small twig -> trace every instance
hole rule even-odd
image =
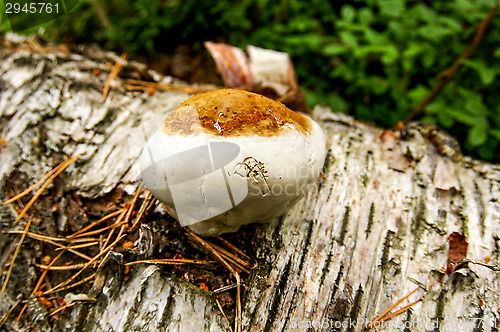
[[[105,83],[103,94],[104,99],[107,99],[111,86],[111,82],[115,79],[122,68],[124,66],[127,56],[124,52],[115,64],[108,77]]]
[[[230,322],[223,309],[218,299],[216,299],[216,302],[220,311],[222,314],[231,332],[233,332],[233,330],[231,326]]]
[[[495,5],[488,13],[484,19],[479,23],[474,37],[472,41],[462,54],[457,58],[453,64],[438,75],[438,81],[436,84],[427,95],[419,104],[415,106],[405,120],[405,124],[414,119],[417,115],[423,111],[424,109],[437,95],[452,78],[456,73],[460,67],[463,61],[471,56],[483,38],[496,13],[497,5]]]

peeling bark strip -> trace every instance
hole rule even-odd
[[[467,159],[446,157],[414,127],[405,140],[392,139],[377,129],[318,106],[313,115],[324,128],[329,151],[325,168],[326,177],[276,225],[256,225],[253,243],[260,263],[251,272],[243,302],[243,325],[245,331],[301,331],[311,327],[318,330],[359,331],[393,303],[420,284],[428,291],[419,290],[401,305],[423,298],[410,312],[395,317],[379,326],[381,331],[458,331],[491,330],[500,319],[500,275],[483,266],[472,264],[445,276],[448,259],[448,236],[454,232],[462,233],[468,243],[466,259],[499,265],[500,225],[500,167]],[[104,63],[117,61],[116,55],[35,53],[25,50],[1,50],[0,56],[0,136],[7,142],[0,147],[0,199],[5,199],[4,185],[16,174],[32,183],[61,161],[61,154],[72,156],[82,152],[87,154],[65,171],[65,180],[81,196],[94,198],[118,187],[128,189],[139,174],[133,163],[141,151],[144,136],[159,123],[155,120],[189,96],[173,92],[158,92],[150,97],[147,92],[127,91],[118,87],[119,78],[113,84],[106,102],[101,95],[109,69]],[[90,295],[98,302],[76,305],[57,322],[57,330],[120,331],[128,328],[144,331],[220,331],[228,329],[210,295],[151,267],[132,268],[123,286],[119,274],[120,260],[116,257],[115,269],[102,268]],[[0,320],[15,303],[18,289],[32,288],[37,275],[31,264],[38,248],[26,248],[21,255],[7,291],[0,296]],[[5,326],[18,330],[49,330],[47,310],[32,298],[20,324],[10,316]],[[1,228],[9,228],[16,212],[2,207],[0,214]],[[3,261],[9,249],[11,238],[0,233],[0,255]],[[64,230],[69,222],[64,214],[54,220],[54,228]],[[132,70],[126,65],[120,75],[129,75]],[[94,75],[93,68],[104,74]]]

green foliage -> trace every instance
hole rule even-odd
[[[68,36],[77,41],[96,41],[109,48],[153,56],[157,52],[171,52],[177,44],[191,44],[200,52],[204,40],[221,40],[243,48],[248,44],[288,52],[292,57],[299,79],[310,104],[326,103],[336,111],[348,112],[361,120],[374,122],[387,128],[406,117],[414,106],[421,102],[437,81],[439,73],[449,67],[470,44],[478,24],[495,4],[495,0],[463,0],[429,1],[403,0],[310,1],[266,0],[211,1],[207,0],[117,0],[101,1],[107,11],[112,28],[107,30],[102,28],[89,0],[80,0],[78,8],[49,27],[48,32],[59,42]],[[497,79],[500,72],[500,19],[496,18],[474,54],[463,65],[455,76],[426,108],[419,119],[435,123],[445,128],[460,140],[467,154],[493,161],[500,162],[500,87]]]

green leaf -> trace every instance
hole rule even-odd
[[[468,142],[474,147],[476,147],[482,145],[486,142],[488,134],[488,129],[486,126],[476,125],[469,130],[468,137]]]
[[[405,1],[403,0],[377,0],[380,10],[380,11],[383,16],[388,16],[399,17],[402,13],[404,9],[405,5]]]
[[[358,42],[356,36],[352,33],[348,31],[341,31],[339,34],[341,41],[347,45],[352,46],[357,46],[358,44]]]
[[[349,50],[346,46],[338,44],[328,44],[323,50],[323,54],[327,56],[334,56],[343,54],[349,51]]]
[[[452,30],[456,32],[460,32],[462,29],[462,27],[459,21],[458,22],[455,18],[447,16],[440,16],[440,22],[441,22]]]
[[[394,45],[386,45],[384,52],[381,58],[382,63],[386,64],[384,65],[389,65],[394,63],[399,57],[399,53],[397,49]]]
[[[445,109],[442,109],[437,112],[437,117],[440,124],[442,126],[445,128],[451,128],[454,124],[455,121],[454,120]]]
[[[495,78],[496,74],[495,69],[493,68],[488,67],[483,61],[477,60],[466,59],[462,61],[464,65],[475,70],[478,74],[481,80],[481,81],[484,85],[488,85],[492,83]]]
[[[359,22],[367,25],[371,24],[374,20],[375,19],[374,15],[372,11],[369,7],[362,7],[364,8],[360,8],[358,11]]]
[[[387,38],[386,35],[383,34],[378,32],[371,28],[366,28],[368,29],[364,29],[364,34],[367,41],[372,44],[380,44],[385,43],[387,42]]]
[[[490,135],[500,140],[500,129],[490,129],[489,133],[492,134]]]
[[[356,11],[354,7],[348,4],[344,4],[346,5],[343,5],[340,11],[341,17],[347,21],[352,22],[354,19],[356,15]]]
[[[418,33],[424,38],[428,40],[430,40],[434,42],[438,42],[442,41],[443,38],[453,33],[453,31],[449,28],[434,24],[429,24],[418,29]]]
[[[500,58],[500,47],[498,47],[498,49],[497,47],[493,53],[494,57],[499,58]]]
[[[417,3],[416,5],[412,7],[409,11],[409,15],[410,17],[414,17],[420,21],[431,23],[435,22],[437,20],[437,16],[434,10],[430,8],[426,5],[422,3]]]
[[[410,42],[408,46],[403,52],[403,57],[408,58],[414,57],[423,51],[423,50],[422,46],[418,43],[412,42]]]
[[[417,87],[408,91],[408,95],[409,99],[413,102],[411,103],[414,104],[421,102],[427,95],[429,91],[428,88],[422,85],[418,85]]]

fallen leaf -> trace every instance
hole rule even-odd
[[[465,258],[467,253],[468,243],[465,236],[457,232],[453,232],[453,233],[449,235],[448,239],[449,245],[448,257],[447,268],[447,274],[451,274],[457,264],[461,262]]]

